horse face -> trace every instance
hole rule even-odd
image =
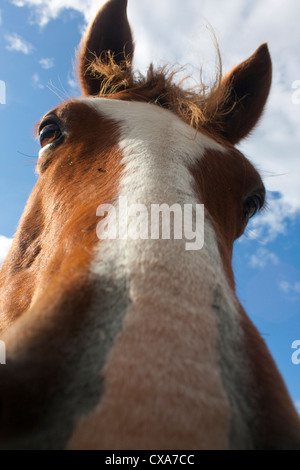
[[[85,98],[65,103],[49,113],[41,120],[38,131],[42,146],[39,157],[38,170],[40,177],[38,194],[43,192],[54,199],[49,204],[56,208],[60,199],[66,217],[70,200],[72,209],[75,213],[78,194],[95,204],[109,203],[117,193],[117,187],[120,182],[125,148],[121,151],[120,143],[130,134],[130,139],[144,141],[144,146],[154,147],[150,158],[148,154],[146,159],[152,159],[153,173],[167,161],[169,174],[175,173],[175,167],[182,166],[182,192],[191,184],[184,179],[184,172],[189,172],[193,181],[192,185],[199,201],[205,206],[207,216],[214,225],[222,252],[227,258],[226,268],[230,265],[233,243],[244,231],[250,218],[263,207],[265,198],[265,189],[259,174],[248,160],[230,144],[219,138],[215,139],[205,128],[195,132],[176,115],[153,104],[145,102],[129,102],[130,93],[121,93],[108,98],[101,97]],[[162,188],[156,188],[156,192],[164,192]],[[149,185],[145,179],[141,184]],[[177,155],[179,147],[182,155]],[[157,202],[164,203],[160,198]],[[32,228],[35,221],[31,221]]]
[[[7,365],[1,369],[0,404],[0,447],[5,448],[97,448],[102,449],[288,448],[299,443],[299,421],[284,385],[262,339],[245,314],[235,295],[231,259],[233,242],[244,230],[250,217],[264,205],[265,190],[259,174],[251,164],[234,146],[256,126],[263,110],[271,84],[271,62],[267,46],[263,45],[247,60],[235,68],[216,85],[209,95],[189,94],[176,85],[164,72],[150,69],[147,77],[136,80],[131,67],[134,49],[124,0],[110,0],[99,12],[82,41],[79,58],[79,73],[83,97],[62,104],[44,116],[38,126],[41,148],[38,164],[39,179],[28,202],[12,247],[1,274],[1,325],[7,349]],[[131,239],[99,240],[97,229],[97,207],[102,204],[118,205],[119,197],[148,208],[153,204],[205,204],[205,241],[202,251],[190,252],[184,250],[184,240],[157,240]]]

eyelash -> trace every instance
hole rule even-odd
[[[52,118],[53,119],[50,118],[40,125],[39,132],[39,134],[40,144],[42,148],[49,143],[58,143],[63,136],[63,133],[60,125],[57,121],[56,119]]]
[[[251,195],[253,196],[248,197],[244,203],[244,217],[246,220],[250,220],[252,218],[261,210],[264,205],[264,202],[263,197],[257,194]]]

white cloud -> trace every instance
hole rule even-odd
[[[269,192],[267,194],[267,207],[258,215],[250,221],[247,233],[248,238],[253,238],[259,240],[259,243],[266,244],[276,239],[277,236],[281,234],[286,234],[288,229],[287,221],[294,221],[298,216],[298,211],[287,199],[286,191],[282,194]]]
[[[0,235],[0,270],[1,268],[3,263],[9,250],[13,240]]]
[[[279,258],[273,253],[272,253],[265,248],[259,248],[255,254],[250,257],[250,265],[255,268],[257,267],[261,268],[265,268],[266,266],[271,264],[276,265],[280,264],[279,263]]]
[[[80,90],[78,81],[76,81],[73,77],[69,77],[67,81],[69,88],[70,86],[70,91],[73,95],[74,97],[74,94],[78,95],[80,94]]]
[[[5,39],[8,44],[7,43],[6,49],[12,51],[16,51],[24,53],[26,55],[30,54],[33,50],[33,45],[26,41],[20,36],[16,33],[14,33],[9,35],[5,35]]]
[[[295,405],[297,410],[300,416],[300,400],[296,402]]]
[[[50,69],[54,67],[54,58],[42,58],[39,62],[39,63],[43,69]]]
[[[300,294],[300,282],[293,282],[293,283],[286,281],[281,281],[279,284],[279,286],[280,290],[286,294],[291,295]]]
[[[40,76],[36,73],[35,73],[32,78],[33,82],[33,86],[36,88],[43,89],[44,87],[45,86],[41,83],[40,78]]]
[[[78,86],[78,84],[75,79],[71,78],[68,78],[68,85],[72,88],[77,88]]]
[[[34,17],[36,22],[41,26],[45,26],[49,21],[54,19],[58,17],[61,13],[63,11],[67,9],[74,9],[82,13],[86,20],[89,21],[96,12],[101,4],[98,0],[85,0],[83,3],[82,0],[12,0],[10,2],[16,6],[21,7],[28,6],[34,8]],[[105,0],[101,3],[104,4]]]
[[[289,282],[285,281],[281,281],[279,285],[280,290],[285,293],[288,294],[290,292],[291,286]]]
[[[187,69],[198,79],[200,67],[204,64],[204,75],[213,78],[215,62],[215,53],[212,37],[207,28],[209,22],[213,27],[219,42],[225,72],[234,65],[246,59],[263,42],[268,41],[273,62],[273,85],[265,116],[251,138],[241,144],[240,148],[249,157],[262,173],[268,191],[280,193],[276,200],[271,199],[269,211],[254,220],[253,227],[266,243],[285,231],[288,222],[300,214],[300,196],[299,185],[300,163],[299,153],[300,143],[300,105],[293,104],[292,97],[295,91],[292,87],[293,82],[300,79],[300,64],[299,60],[300,40],[299,30],[300,4],[299,0],[254,0],[250,2],[246,0],[226,0],[226,15],[221,0],[166,0],[162,2],[157,0],[128,0],[128,15],[133,29],[136,45],[135,64],[144,74],[150,62],[157,64],[194,64]],[[74,9],[82,14],[84,23],[90,20],[105,1],[91,0],[10,0],[14,5],[30,7],[36,22],[43,26],[60,15],[68,9]]]

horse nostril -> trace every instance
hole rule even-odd
[[[25,434],[28,421],[28,412],[30,408],[28,405],[28,392],[26,383],[23,383],[22,376],[20,373],[19,367],[12,365],[5,365],[5,370],[0,370],[0,450],[16,450],[20,445],[20,438]]]
[[[28,371],[28,367],[24,367],[24,363],[16,361],[8,363],[0,369],[0,449],[3,442],[8,438],[15,435],[20,432],[24,422],[24,419],[28,413],[28,405],[30,400],[29,395],[28,382],[25,378],[26,371]]]
[[[7,362],[5,366],[0,368],[0,450],[7,450],[28,449],[35,445],[38,447],[42,445],[44,436],[41,431],[47,422],[48,410],[51,406],[52,395],[51,382],[55,376],[56,369],[54,365],[47,367],[32,354],[26,355],[23,350],[21,356],[15,359]]]

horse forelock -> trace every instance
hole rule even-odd
[[[120,63],[116,62],[113,55],[109,53],[103,57],[93,58],[87,70],[99,84],[98,97],[105,97],[133,101],[141,101],[153,103],[160,107],[170,110],[186,123],[197,130],[211,133],[214,138],[222,141],[221,135],[223,118],[235,104],[231,102],[228,108],[228,98],[232,90],[229,82],[226,87],[220,87],[222,76],[222,63],[219,50],[217,45],[217,54],[219,61],[216,71],[216,79],[210,86],[200,79],[197,85],[184,87],[184,84],[191,78],[187,75],[183,78],[177,80],[177,76],[184,74],[184,69],[165,66],[157,69],[151,64],[146,75],[133,71],[130,58]]]

